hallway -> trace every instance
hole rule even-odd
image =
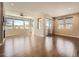
[[[79,45],[78,41],[79,41],[77,38],[75,42],[75,38],[71,38],[58,36],[53,36],[53,40],[51,37],[46,37],[46,39],[42,38],[44,37],[40,37],[33,35],[35,36],[30,37],[32,38],[24,36],[19,36],[9,37],[5,38],[5,40],[6,38],[5,45],[0,48],[0,56],[4,56],[11,57],[9,56],[18,57],[27,57],[25,56],[29,57],[29,56],[33,57],[31,56],[36,57],[40,56],[44,57],[49,56],[47,57],[54,56],[60,56],[58,57],[63,56],[63,57],[66,56],[64,57],[68,56],[66,57],[70,56],[68,57],[73,56],[71,57],[75,56],[79,56],[79,52],[78,54],[79,49],[78,45]]]

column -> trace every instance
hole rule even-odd
[[[2,42],[3,44],[3,4],[4,3],[0,2],[0,46],[1,44]]]

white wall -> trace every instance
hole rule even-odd
[[[29,35],[29,29],[11,29],[13,30],[9,30],[5,31],[5,35],[6,37],[9,36],[14,36],[17,35],[15,36],[22,35],[27,35],[25,36]]]
[[[41,22],[40,29],[37,29],[37,20],[36,18],[34,25],[34,34],[40,36],[44,37],[44,29],[45,25],[43,24],[45,24],[44,19],[41,19]]]

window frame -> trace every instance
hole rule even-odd
[[[64,19],[58,19],[58,29],[64,29],[65,25],[65,23]],[[61,20],[62,22],[63,23],[60,22]]]
[[[5,30],[9,30],[13,29],[13,24],[14,20],[11,18],[5,18]],[[7,21],[11,21],[11,23],[9,24],[7,24]],[[10,27],[12,28],[9,28]]]
[[[71,17],[67,18],[65,20],[65,28],[68,29],[72,29],[73,25],[73,18]],[[70,20],[69,21],[69,22],[66,21]],[[68,28],[69,27],[71,28]]]

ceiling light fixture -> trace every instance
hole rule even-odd
[[[20,16],[24,16],[23,13],[20,13]]]
[[[14,3],[11,3],[11,6],[14,6]]]
[[[68,8],[70,10],[73,8]]]

